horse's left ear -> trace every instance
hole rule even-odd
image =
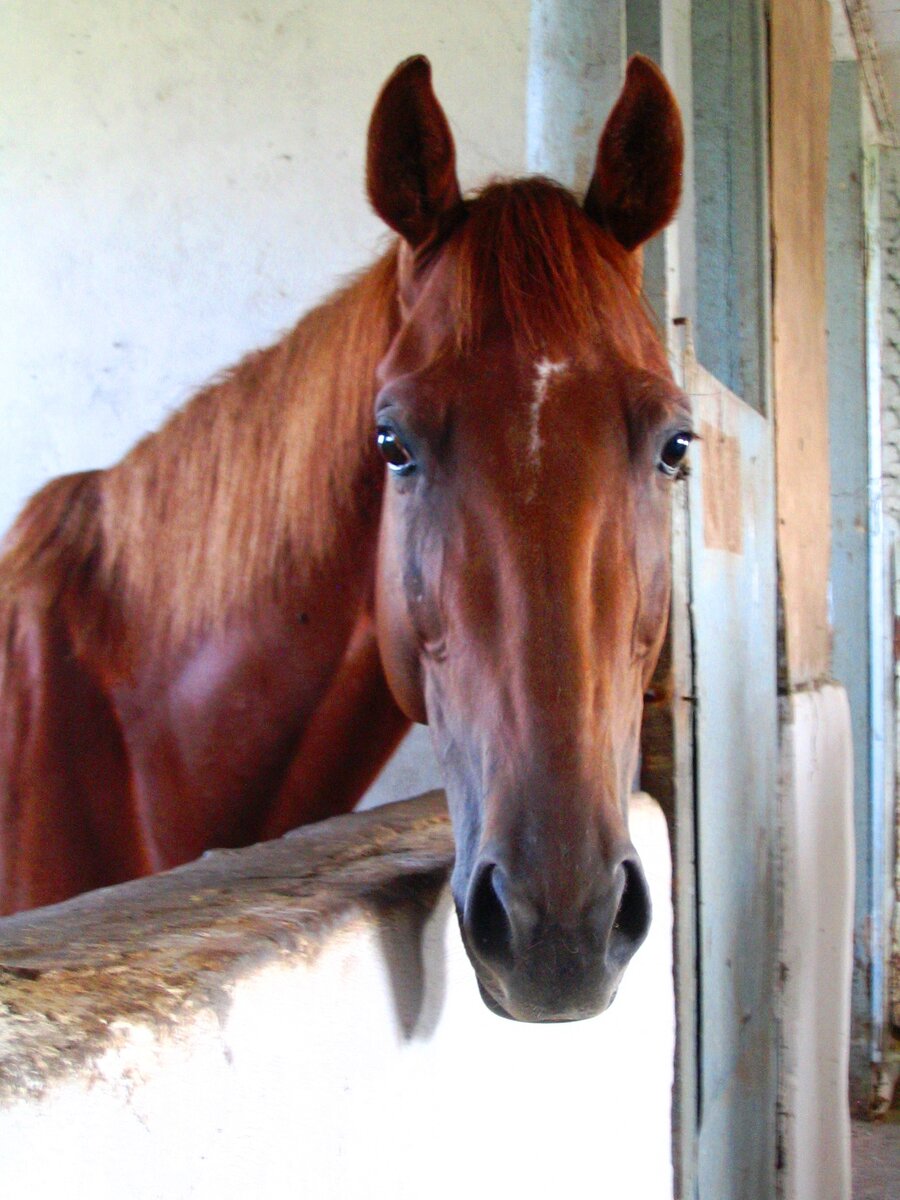
[[[683,129],[678,105],[664,77],[654,63],[639,54],[629,59],[624,86],[600,138],[594,172],[584,202],[585,211],[629,251],[634,250],[669,223],[676,211],[681,193],[683,157]]]
[[[425,56],[415,56],[401,64],[385,84],[375,106],[369,126],[367,157],[367,190],[372,206],[385,222],[415,248],[444,231],[456,217],[462,202],[455,166],[455,147],[447,119],[432,89],[430,64]]]

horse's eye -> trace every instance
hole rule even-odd
[[[403,444],[395,432],[388,426],[378,426],[376,436],[376,444],[381,455],[391,470],[398,474],[407,474],[413,469],[415,464],[412,455]]]
[[[693,438],[692,434],[686,431],[682,431],[673,435],[666,441],[659,458],[658,466],[661,472],[671,478],[676,477],[681,469]]]

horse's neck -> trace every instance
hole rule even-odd
[[[390,342],[396,323],[394,255],[389,253],[363,276],[310,313],[277,345],[247,357],[233,371],[194,398],[157,433],[144,440],[104,478],[104,565],[107,584],[121,592],[127,620],[149,625],[171,648],[202,631],[223,627],[267,605],[302,605],[306,594],[331,585],[340,572],[370,570],[371,554],[359,552],[363,539],[374,540],[379,512],[383,470],[373,450],[371,431],[375,368]]]

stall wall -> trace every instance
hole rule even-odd
[[[609,1010],[593,1020],[557,1025],[525,1025],[496,1017],[482,1005],[444,881],[453,855],[449,823],[440,796],[326,822],[260,847],[214,855],[180,870],[0,923],[0,1159],[0,1195],[90,1197],[94,1200],[230,1200],[305,1197],[324,1200],[454,1200],[460,1197],[636,1196],[643,1200],[672,1200],[670,1089],[674,1034],[669,849],[664,818],[655,802],[639,795],[632,800],[631,828],[649,880],[655,919]]]

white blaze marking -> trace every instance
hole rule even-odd
[[[542,443],[540,427],[541,411],[547,398],[550,379],[554,376],[562,374],[568,368],[568,360],[554,361],[543,357],[535,363],[535,377],[533,389],[533,398],[530,408],[530,419],[528,453],[531,464],[536,470],[539,466]]]

